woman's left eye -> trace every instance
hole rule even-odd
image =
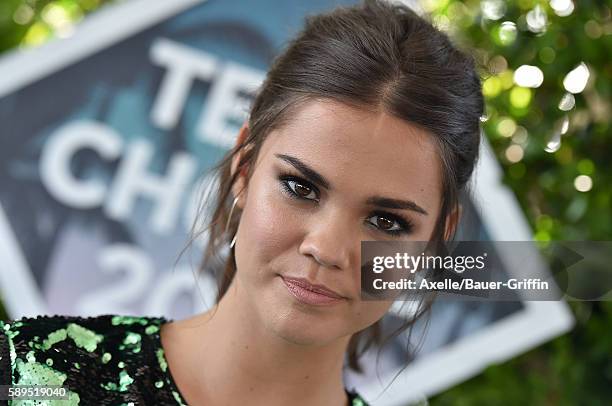
[[[402,219],[396,218],[385,213],[377,213],[367,219],[369,223],[373,225],[377,228],[386,233],[396,236],[406,233],[407,234],[411,232],[413,228],[413,226],[411,222]],[[370,221],[371,219],[375,219],[374,221]]]

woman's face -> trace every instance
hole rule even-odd
[[[362,301],[360,290],[360,241],[365,240],[429,240],[439,212],[441,175],[438,156],[432,137],[423,130],[383,112],[374,112],[327,100],[304,103],[286,125],[271,132],[262,146],[248,184],[243,176],[234,186],[234,196],[243,188],[238,204],[242,209],[235,249],[237,268],[236,283],[253,316],[267,329],[289,341],[302,344],[323,345],[345,338],[369,326],[381,318],[391,305],[391,301]],[[320,284],[337,293],[341,297],[331,301],[315,294],[305,298],[300,296],[301,290],[291,283],[292,278],[301,278],[313,284]],[[389,208],[391,200],[411,202],[403,209]],[[244,130],[238,142],[244,138]]]

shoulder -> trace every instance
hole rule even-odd
[[[168,320],[162,317],[150,317],[107,314],[93,317],[82,317],[58,315],[19,319],[0,323],[0,384],[59,385],[67,388],[74,400],[99,402],[101,398],[123,402],[132,401],[142,403],[153,385],[165,377],[157,361],[159,348],[159,326]]]

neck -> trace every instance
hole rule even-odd
[[[291,342],[266,329],[250,309],[236,283],[232,283],[228,290],[221,300],[212,310],[188,320],[184,332],[189,346],[192,350],[187,361],[191,385],[198,393],[196,398],[208,400],[204,404],[299,405],[325,404],[343,406],[347,404],[342,375],[342,368],[348,337],[326,345],[312,346]]]

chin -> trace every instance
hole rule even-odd
[[[259,291],[263,293],[256,297],[255,308],[257,308],[261,322],[267,326],[267,330],[286,341],[298,345],[323,345],[333,342],[344,335],[344,331],[348,329],[346,325],[346,318],[341,308],[322,308],[315,306],[304,305],[295,300],[288,291],[280,275],[275,275],[272,284]]]
[[[293,326],[282,325],[284,326],[276,326],[274,333],[284,340],[295,345],[308,346],[318,346],[328,344],[339,337],[331,336],[329,331],[320,331],[324,329],[316,328],[312,328],[308,329],[292,327]]]
[[[311,314],[300,311],[290,307],[288,308],[280,306],[267,314],[274,315],[272,319],[268,320],[270,328],[274,334],[288,342],[298,345],[316,346],[328,344],[336,340],[344,335],[341,330],[340,321],[327,317],[323,317],[319,314]]]

